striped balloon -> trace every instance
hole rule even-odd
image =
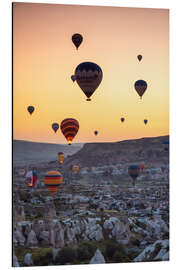
[[[45,174],[44,181],[45,185],[53,196],[55,193],[59,188],[60,184],[62,184],[62,180],[63,178],[60,172],[56,171],[49,171]]]
[[[64,119],[61,123],[61,130],[67,141],[70,146],[72,142],[72,141],[76,135],[79,129],[79,124],[77,120],[72,118],[68,118]]]

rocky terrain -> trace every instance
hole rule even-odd
[[[168,137],[159,137],[112,143],[85,144],[76,154],[66,157],[63,165],[59,165],[56,159],[49,161],[42,161],[37,164],[38,182],[33,189],[27,187],[23,176],[18,174],[19,168],[25,168],[23,163],[14,165],[13,176],[13,266],[77,264],[92,264],[120,262],[159,261],[169,261],[169,155],[163,149],[162,141]],[[44,185],[43,177],[47,170],[59,169],[63,176],[63,184],[52,198]],[[128,164],[137,163],[145,161],[145,169],[140,173],[134,188],[127,172]],[[75,175],[72,171],[72,164],[77,164],[81,167]]]

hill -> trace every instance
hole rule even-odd
[[[80,150],[83,145],[84,144],[72,144],[71,146],[67,145],[59,144],[44,143],[34,142],[19,140],[13,140],[13,163],[14,165],[34,162],[34,161],[39,163],[44,162],[55,160],[57,159],[57,153],[62,151],[65,155],[65,156],[74,154],[75,153]]]
[[[77,152],[71,156],[66,159],[63,165],[67,167],[77,164],[81,167],[85,167],[111,165],[120,163],[123,164],[132,163],[142,161],[149,163],[156,166],[156,165],[168,162],[169,157],[168,153],[164,151],[164,148],[162,142],[165,140],[169,139],[169,136],[160,136],[162,137],[140,138],[142,139],[128,140],[111,143],[87,143]]]

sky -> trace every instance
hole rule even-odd
[[[80,126],[79,131],[73,142],[110,142],[137,138],[169,135],[169,9],[156,9],[109,7],[23,3],[13,3],[13,127],[14,139],[54,143],[67,143],[60,130],[55,134],[50,126],[54,121],[60,124],[63,119],[71,117],[77,119]],[[75,68],[81,63],[87,61],[94,62],[100,66],[103,72],[103,78],[101,83],[94,93],[90,102],[86,101],[86,97],[76,82],[72,82],[71,77],[74,73]],[[148,87],[141,101],[134,87],[134,82],[142,78],[148,83]],[[77,51],[71,39],[73,33],[80,33],[83,37],[83,42]],[[28,105],[33,105],[36,109],[31,116],[27,111]],[[137,58],[137,54],[142,54],[143,58],[140,63]],[[94,135],[94,129],[99,131],[98,137]],[[120,117],[125,117],[125,122],[121,124]],[[148,119],[148,124],[144,125],[143,119]]]

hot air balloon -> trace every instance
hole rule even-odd
[[[147,119],[144,119],[144,123],[145,125],[149,122],[148,121]]]
[[[35,108],[32,106],[28,106],[27,109],[30,114],[32,114],[34,112]]]
[[[165,151],[169,151],[169,140],[166,140],[163,142],[164,148]]]
[[[77,120],[72,118],[68,118],[64,119],[61,123],[61,130],[67,141],[69,145],[71,145],[72,141],[76,135],[79,129],[79,124]]]
[[[59,124],[57,123],[53,123],[52,125],[52,129],[54,130],[55,134],[59,128]]]
[[[75,33],[77,34],[73,34],[72,38],[72,42],[73,42],[76,48],[77,50],[78,48],[81,44],[83,40],[83,38],[81,34]]]
[[[135,82],[134,86],[136,91],[140,97],[141,99],[143,95],[144,94],[147,88],[147,84],[146,81],[142,80],[139,80]]]
[[[140,170],[143,171],[145,167],[145,163],[143,162],[142,161],[139,165]]]
[[[71,79],[74,83],[76,79],[76,77],[77,76],[73,75],[72,74]]]
[[[32,170],[27,172],[25,178],[26,176],[26,180],[27,182],[29,187],[34,187],[37,181],[37,174],[35,170]]]
[[[126,119],[122,117],[121,120],[121,122],[124,122],[125,120]]]
[[[142,55],[138,55],[137,57],[140,62],[142,59]]]
[[[72,171],[76,174],[79,170],[79,166],[78,165],[74,165],[72,168]]]
[[[94,132],[95,136],[99,135],[98,134],[98,131],[96,129]]]
[[[101,69],[97,64],[90,62],[83,62],[77,66],[75,71],[76,81],[79,86],[86,96],[87,97],[87,101],[88,101],[92,100],[90,98],[94,92],[98,87],[100,84],[102,80],[103,74]]]
[[[138,176],[140,172],[140,170],[139,165],[130,165],[128,168],[128,172],[131,177],[133,182],[133,187],[135,185],[136,179]]]
[[[58,154],[58,158],[61,165],[62,164],[64,160],[64,153],[63,152],[59,152]]]
[[[59,188],[62,183],[62,180],[63,178],[60,172],[58,171],[49,171],[45,174],[44,179],[44,181],[45,185],[48,189],[50,191],[51,195],[54,195],[55,193]]]

